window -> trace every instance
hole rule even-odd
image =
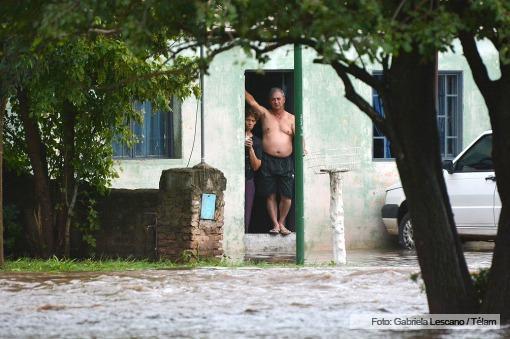
[[[437,119],[440,142],[441,155],[443,159],[453,159],[461,150],[462,102],[462,72],[457,72],[439,71],[438,82],[438,112]],[[392,158],[389,140],[374,125],[373,130],[373,159],[388,159]],[[382,116],[384,116],[384,111],[377,91],[373,90],[372,95],[372,103],[375,110]],[[374,77],[382,77],[382,73],[374,73]]]
[[[437,119],[441,153],[442,158],[453,159],[461,150],[461,109],[462,105],[461,90],[461,72],[440,72],[438,80],[438,114]]]
[[[491,171],[493,170],[492,151],[492,135],[486,135],[479,140],[468,150],[464,154],[455,164],[455,172],[470,172]]]
[[[113,152],[115,158],[174,158],[180,156],[179,147],[177,147],[179,134],[177,128],[181,127],[179,119],[180,115],[175,104],[172,111],[167,112],[159,111],[154,111],[150,102],[135,103],[136,108],[142,112],[143,119],[142,124],[132,121],[128,124],[132,132],[136,137],[138,142],[129,148],[125,143],[118,141],[113,141]]]
[[[387,159],[392,158],[390,146],[390,142],[377,127],[373,124],[373,158],[378,158]],[[377,90],[373,90],[372,95],[372,101],[374,109],[378,112],[380,116],[384,117],[384,112],[381,99],[378,94]],[[380,80],[382,77],[382,73],[377,73],[373,75]]]

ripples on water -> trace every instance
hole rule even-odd
[[[420,286],[410,280],[410,274],[418,271],[414,253],[392,252],[354,252],[349,253],[349,265],[337,268],[259,268],[138,271],[114,273],[22,274],[0,274],[0,337],[116,337],[255,337],[259,336],[298,337],[338,337],[343,335],[366,337],[450,337],[499,337],[503,332],[414,331],[402,332],[359,330],[349,330],[349,315],[363,313],[423,314],[427,312],[426,296],[420,290]],[[490,253],[466,253],[471,268],[489,267]]]

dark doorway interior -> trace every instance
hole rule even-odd
[[[254,96],[258,103],[270,109],[268,95],[271,88],[276,87],[283,89],[286,99],[285,108],[289,113],[294,114],[294,99],[293,70],[266,71],[263,73],[249,70],[245,72],[245,88]],[[256,194],[255,198],[250,226],[247,233],[267,233],[272,226],[267,212],[265,198]],[[295,216],[294,197],[286,222],[286,226],[290,231],[295,231]],[[253,131],[256,136],[262,139],[262,131],[260,123],[257,123]],[[257,183],[257,177],[255,182]]]

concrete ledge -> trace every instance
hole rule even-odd
[[[295,262],[296,248],[296,237],[295,232],[287,236],[264,234],[245,234],[244,238],[245,250],[245,260],[263,261],[278,263],[286,262],[291,263]],[[308,251],[306,254],[305,263],[314,265],[317,264],[329,263],[333,259],[332,255],[332,251],[328,249],[318,250],[312,252]]]
[[[294,255],[296,248],[295,244],[296,240],[295,233],[285,236],[281,235],[259,234],[245,234],[244,238],[245,250],[246,255]]]

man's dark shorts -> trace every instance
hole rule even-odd
[[[294,181],[294,160],[292,156],[281,158],[272,156],[264,152],[262,153],[262,164],[259,175],[259,193],[264,196],[269,196],[270,194],[277,193],[288,198],[292,198],[292,194]]]

